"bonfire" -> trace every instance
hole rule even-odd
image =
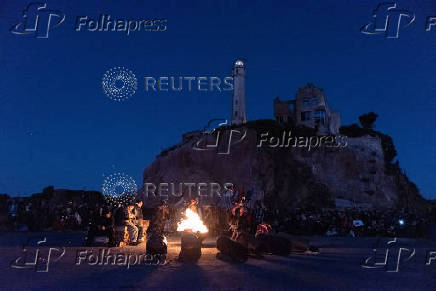
[[[197,261],[201,256],[201,251],[202,241],[206,233],[208,233],[208,229],[204,224],[197,213],[189,208],[187,208],[185,212],[185,218],[178,223],[177,231],[182,232],[181,237],[181,251],[178,258],[182,261]]]
[[[195,233],[199,232],[200,233],[207,233],[208,231],[207,227],[204,224],[197,213],[192,210],[188,208],[187,208],[185,212],[185,219],[178,223],[177,231],[190,231]]]

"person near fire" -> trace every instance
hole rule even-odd
[[[157,233],[162,234],[164,233],[165,225],[166,220],[169,218],[169,210],[168,205],[166,200],[163,200],[155,211],[152,217],[152,219],[150,223],[150,227],[148,228],[147,233]]]
[[[253,234],[256,232],[257,228],[257,226],[261,224],[263,222],[265,215],[265,208],[261,200],[256,200],[254,207],[252,210],[252,216],[251,233]]]
[[[129,233],[129,244],[132,245],[137,245],[138,243],[138,227],[134,224],[135,216],[133,212],[134,208],[134,204],[130,204],[125,207],[123,213],[124,224],[126,225]]]
[[[239,202],[235,204],[231,211],[231,217],[232,215],[230,230],[231,228],[232,234],[231,239],[236,241],[241,234],[243,232],[247,232],[248,229],[250,224],[250,218],[247,206],[246,205],[246,200],[244,195],[241,195],[240,201]]]
[[[102,214],[100,215],[95,215],[90,224],[88,232],[85,241],[86,245],[92,245],[96,236],[104,236],[108,237],[108,246],[113,248],[114,244],[114,219],[109,209],[103,209]]]
[[[144,240],[144,224],[142,208],[143,204],[142,200],[138,200],[134,205],[133,210],[134,219],[133,217],[133,223],[138,229],[138,242],[143,242]]]
[[[231,210],[233,206],[233,201],[237,195],[235,189],[234,185],[230,185],[225,188],[225,190],[224,195],[221,197],[217,204],[218,204],[219,212],[219,229],[222,230],[227,230],[230,224],[231,220]]]

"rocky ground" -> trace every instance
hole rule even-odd
[[[373,254],[372,247],[377,240],[373,238],[342,238],[310,237],[311,243],[319,247],[322,252],[318,255],[292,254],[286,257],[268,255],[262,260],[251,258],[244,264],[234,264],[216,259],[215,238],[206,238],[202,249],[203,255],[197,264],[184,264],[176,261],[180,248],[180,237],[174,236],[169,237],[169,247],[168,260],[165,265],[155,266],[143,264],[129,267],[121,265],[92,265],[87,262],[76,265],[78,251],[85,250],[81,243],[83,233],[69,232],[67,233],[8,233],[0,235],[0,290],[140,290],[144,289],[151,290],[436,290],[436,258],[430,265],[426,265],[426,251],[436,251],[436,242],[427,240],[399,239],[400,243],[411,249],[415,248],[416,252],[410,260],[401,264],[398,272],[386,272],[385,268],[371,269],[361,267],[362,261]],[[14,268],[10,265],[19,266],[35,257],[37,240],[47,237],[47,242],[40,245],[40,258],[46,258],[51,246],[52,250],[48,272],[36,272],[32,263],[23,269]],[[145,243],[135,247],[113,248],[110,252],[137,255],[145,252]],[[393,251],[389,257],[388,270],[395,269],[397,254]],[[43,271],[47,265],[45,261],[39,261],[38,270]],[[59,255],[58,248],[65,247],[65,254],[55,262]],[[23,253],[23,247],[28,241],[27,252]],[[381,239],[381,247],[390,239]],[[87,248],[97,253],[99,248]],[[23,254],[27,253],[27,260]],[[24,259],[16,261],[20,257]]]

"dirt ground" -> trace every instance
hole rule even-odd
[[[388,265],[371,269],[371,259],[365,265],[364,260],[374,255],[373,248],[377,238],[346,238],[310,237],[311,244],[320,247],[320,255],[292,254],[286,257],[267,255],[262,259],[249,258],[247,262],[238,264],[216,259],[217,250],[215,244],[216,238],[208,238],[204,241],[200,260],[195,264],[180,263],[176,260],[180,249],[180,238],[176,235],[168,237],[169,248],[166,264],[152,265],[149,261],[133,264],[140,255],[145,253],[145,242],[135,247],[111,248],[110,253],[122,254],[116,264],[105,264],[103,249],[107,252],[107,248],[101,247],[85,248],[82,244],[83,233],[75,232],[53,233],[16,233],[0,234],[0,290],[236,290],[436,290],[436,241],[418,240],[401,238],[397,239],[398,249],[392,248],[388,258]],[[378,262],[385,257],[386,243],[393,239],[381,238],[376,258]],[[398,273],[396,269],[399,247],[404,247],[408,250],[402,253]],[[40,260],[37,265],[31,263],[34,258],[38,248]],[[434,259],[427,265],[429,251],[434,251]],[[89,253],[101,255],[101,260],[97,261],[98,255],[86,258],[86,249]],[[37,242],[46,238],[46,242],[42,243],[37,247]],[[130,259],[131,264],[127,267],[125,257]],[[50,252],[49,265],[46,261]],[[407,260],[414,250],[414,254]]]

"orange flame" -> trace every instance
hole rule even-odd
[[[180,222],[178,224],[177,231],[179,231],[190,230],[194,232],[207,233],[208,231],[207,227],[205,226],[197,213],[188,208],[187,208],[185,212],[186,219],[184,219]]]

